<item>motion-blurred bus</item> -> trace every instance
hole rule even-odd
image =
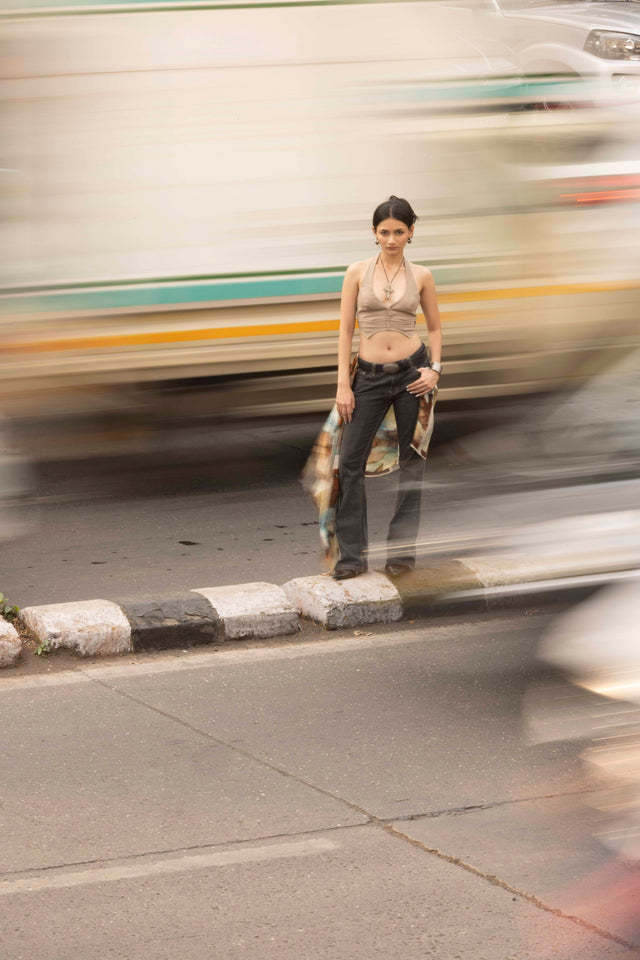
[[[195,411],[208,417],[285,414],[326,410],[334,394],[340,286],[346,264],[375,253],[370,228],[372,208],[391,193],[408,197],[420,215],[411,256],[432,268],[438,285],[446,342],[441,401],[469,401],[543,391],[583,381],[637,337],[640,166],[636,154],[638,115],[636,94],[628,88],[615,99],[588,82],[519,75],[498,42],[471,36],[466,11],[452,3],[171,3],[137,2],[92,6],[31,0],[4,7],[3,109],[3,327],[0,364],[0,409],[14,419],[144,409],[165,419]]]

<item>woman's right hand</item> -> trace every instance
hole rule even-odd
[[[351,421],[353,412],[355,407],[355,398],[351,387],[347,386],[338,386],[336,398],[336,405],[339,413],[343,420],[347,423]]]

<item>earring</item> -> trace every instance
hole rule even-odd
[[[378,245],[379,245],[379,240],[377,239],[375,239],[375,244]]]
[[[407,241],[409,244],[412,243],[412,239],[410,236]]]

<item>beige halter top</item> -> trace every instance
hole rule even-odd
[[[399,300],[383,303],[375,293],[373,287],[373,276],[377,257],[372,257],[360,287],[357,299],[357,320],[361,335],[369,338],[376,333],[384,331],[396,331],[410,338],[415,331],[417,310],[419,302],[419,293],[411,264],[405,260],[406,285],[405,292]]]

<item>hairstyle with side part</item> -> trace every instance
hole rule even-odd
[[[379,223],[387,219],[395,219],[401,221],[411,230],[418,218],[407,200],[392,195],[375,209],[373,216],[373,228],[376,229]]]

